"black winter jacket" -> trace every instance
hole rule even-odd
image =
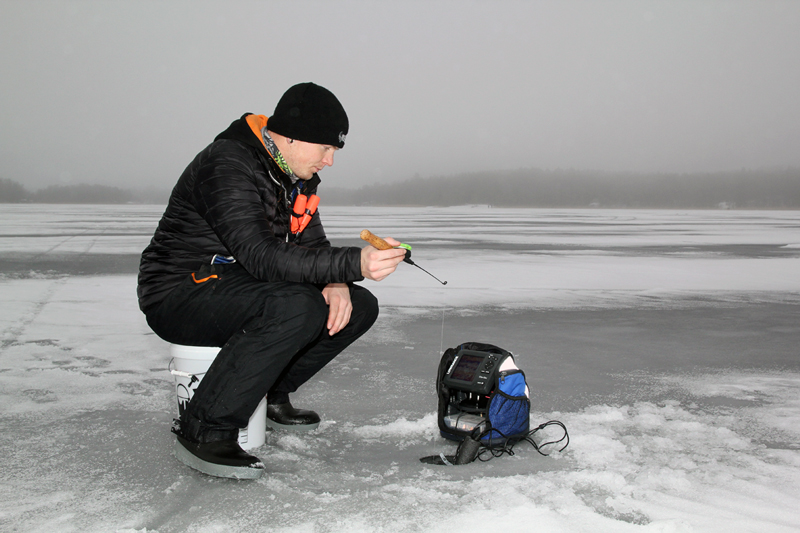
[[[293,185],[271,157],[245,114],[222,133],[191,162],[177,182],[152,240],[142,254],[138,279],[139,306],[143,312],[157,304],[188,276],[210,262],[214,255],[232,256],[255,278],[265,281],[290,281],[318,284],[361,281],[360,249],[356,247],[330,247],[317,211],[298,240],[291,242],[289,232],[291,213],[289,196]],[[319,182],[318,175],[306,181],[302,193],[313,194]],[[265,117],[251,116],[254,124]]]

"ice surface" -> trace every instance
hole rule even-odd
[[[407,264],[382,283],[364,283],[379,296],[384,308],[375,328],[295,395],[295,404],[318,409],[324,420],[317,431],[302,435],[270,431],[265,446],[256,450],[269,471],[258,483],[217,480],[190,471],[172,458],[169,424],[176,409],[167,345],[150,332],[134,300],[136,256],[148,241],[162,209],[146,206],[3,206],[0,229],[0,425],[0,531],[75,531],[200,532],[229,531],[327,532],[450,531],[486,524],[499,531],[614,532],[797,531],[800,520],[800,275],[800,212],[756,212],[507,210],[472,207],[436,209],[329,208],[322,211],[334,244],[360,245],[357,235],[363,228],[413,244],[415,262],[449,283],[446,288]],[[531,386],[533,425],[556,418],[568,426],[572,443],[564,453],[542,458],[531,448],[518,447],[516,455],[461,467],[432,467],[417,462],[420,457],[454,450],[454,446],[436,435],[433,379],[441,348],[478,339],[512,349]]]

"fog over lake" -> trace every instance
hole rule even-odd
[[[161,2],[23,1],[0,1],[0,75],[5,82],[0,107],[0,176],[31,188],[84,183],[133,188],[169,188],[194,155],[244,112],[270,115],[284,90],[297,83],[312,81],[332,90],[346,108],[351,123],[345,148],[336,155],[336,164],[322,174],[327,184],[349,188],[413,178],[533,168],[625,172],[708,172],[800,166],[798,144],[800,117],[800,3],[791,0],[674,2],[663,0],[413,1],[347,1],[295,0],[290,2],[171,0]]]

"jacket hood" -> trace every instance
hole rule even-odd
[[[225,139],[236,140],[255,148],[263,150],[263,153],[269,155],[261,137],[260,130],[267,124],[268,118],[263,115],[256,115],[249,113],[245,113],[242,117],[232,122],[228,128],[215,137],[214,141]]]

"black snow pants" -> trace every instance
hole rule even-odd
[[[148,323],[155,333],[168,342],[196,346],[217,346],[222,347],[196,390],[181,419],[181,430],[187,438],[200,442],[237,439],[238,428],[245,427],[262,398],[267,394],[269,403],[283,403],[296,390],[372,326],[378,315],[378,301],[369,291],[359,286],[351,286],[352,315],[346,327],[332,337],[327,330],[328,307],[319,288],[313,285],[290,282],[265,282],[255,279],[237,264],[207,266],[177,287],[159,304],[145,312]]]

